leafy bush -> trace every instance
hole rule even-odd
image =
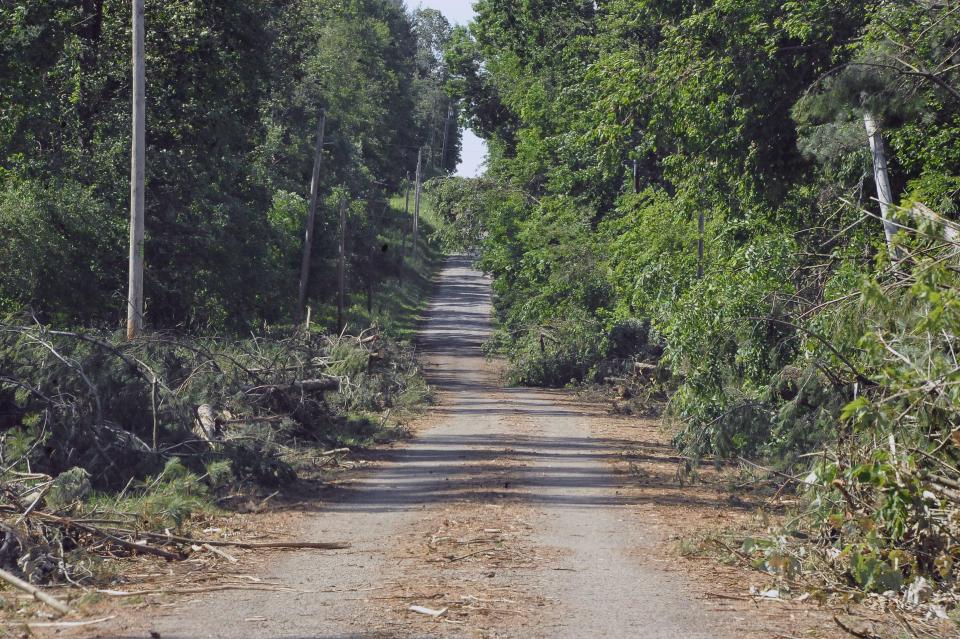
[[[586,316],[561,319],[550,325],[528,329],[523,336],[513,335],[508,347],[511,364],[509,375],[510,381],[515,384],[538,385],[559,387],[584,381],[601,358],[606,345],[606,336],[599,321]]]
[[[81,318],[91,323],[101,323],[105,320],[103,299],[119,288],[122,271],[111,268],[122,256],[123,220],[110,214],[109,205],[98,197],[95,190],[70,180],[60,180],[44,183],[33,180],[17,181],[11,176],[5,179],[0,175],[0,270],[0,313],[8,312],[15,306],[35,309],[43,320],[69,325]]]

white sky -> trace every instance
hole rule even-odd
[[[451,23],[464,25],[471,20],[474,14],[472,7],[474,0],[407,0],[407,5],[411,7],[415,7],[419,5],[429,8],[440,10]]]
[[[487,153],[486,143],[475,135],[470,129],[463,131],[463,139],[462,160],[457,172],[458,175],[466,177],[475,177],[482,173]],[[472,6],[474,0],[406,0],[408,6],[415,7],[419,5],[441,11],[451,23],[464,25],[470,21],[474,14]]]

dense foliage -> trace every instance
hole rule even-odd
[[[314,305],[333,300],[336,245],[336,200],[345,195],[354,201],[350,225],[359,231],[350,247],[353,290],[375,277],[367,266],[375,245],[376,216],[415,168],[418,147],[425,146],[431,171],[448,172],[458,164],[460,145],[457,105],[443,91],[448,73],[439,52],[450,36],[450,24],[435,10],[408,11],[395,0],[203,3],[192,0],[146,1],[147,45],[146,318],[152,328],[237,329],[288,320],[296,295],[298,259],[309,192],[317,121],[322,110],[328,115],[320,193],[323,200],[315,243],[310,297]],[[130,1],[92,0],[83,2],[16,0],[0,9],[0,288],[0,311],[27,309],[55,324],[115,326],[124,314],[130,123]]]
[[[763,455],[807,470],[811,452],[821,451],[807,486],[814,491],[817,530],[848,578],[864,588],[882,590],[924,574],[955,585],[960,548],[957,511],[960,481],[957,237],[951,225],[960,212],[960,13],[957,2],[817,0],[605,0],[480,0],[470,29],[457,29],[448,50],[453,89],[463,94],[468,120],[491,144],[490,170],[484,180],[435,188],[466,236],[482,245],[481,265],[495,275],[500,345],[512,356],[515,381],[553,385],[600,378],[611,372],[611,360],[625,368],[650,359],[671,375],[669,414],[679,425],[676,442],[690,454]],[[865,116],[876,118],[889,148],[889,166],[899,224],[898,246],[885,246]]]

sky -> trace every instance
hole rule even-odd
[[[482,166],[487,154],[486,143],[467,128],[463,133],[463,139],[462,160],[457,172],[458,175],[466,177],[475,177],[484,171]],[[474,0],[407,0],[407,5],[412,8],[419,5],[441,11],[451,23],[464,25],[470,21],[474,14],[472,7]]]

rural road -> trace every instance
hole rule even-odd
[[[640,504],[620,492],[623,476],[614,473],[611,462],[630,442],[597,434],[594,422],[607,418],[600,409],[579,403],[566,393],[503,387],[496,364],[483,358],[480,347],[489,334],[490,282],[462,256],[446,264],[420,340],[430,379],[441,398],[413,442],[395,453],[381,468],[344,485],[306,522],[303,539],[352,540],[352,549],[337,552],[277,554],[261,575],[293,590],[280,592],[221,591],[179,604],[146,621],[164,639],[210,638],[509,637],[577,638],[610,637],[681,638],[744,636],[742,630],[692,596],[683,574],[670,565],[677,559],[652,550],[669,532],[637,509],[661,504]],[[444,613],[436,618],[408,610],[413,604]]]

